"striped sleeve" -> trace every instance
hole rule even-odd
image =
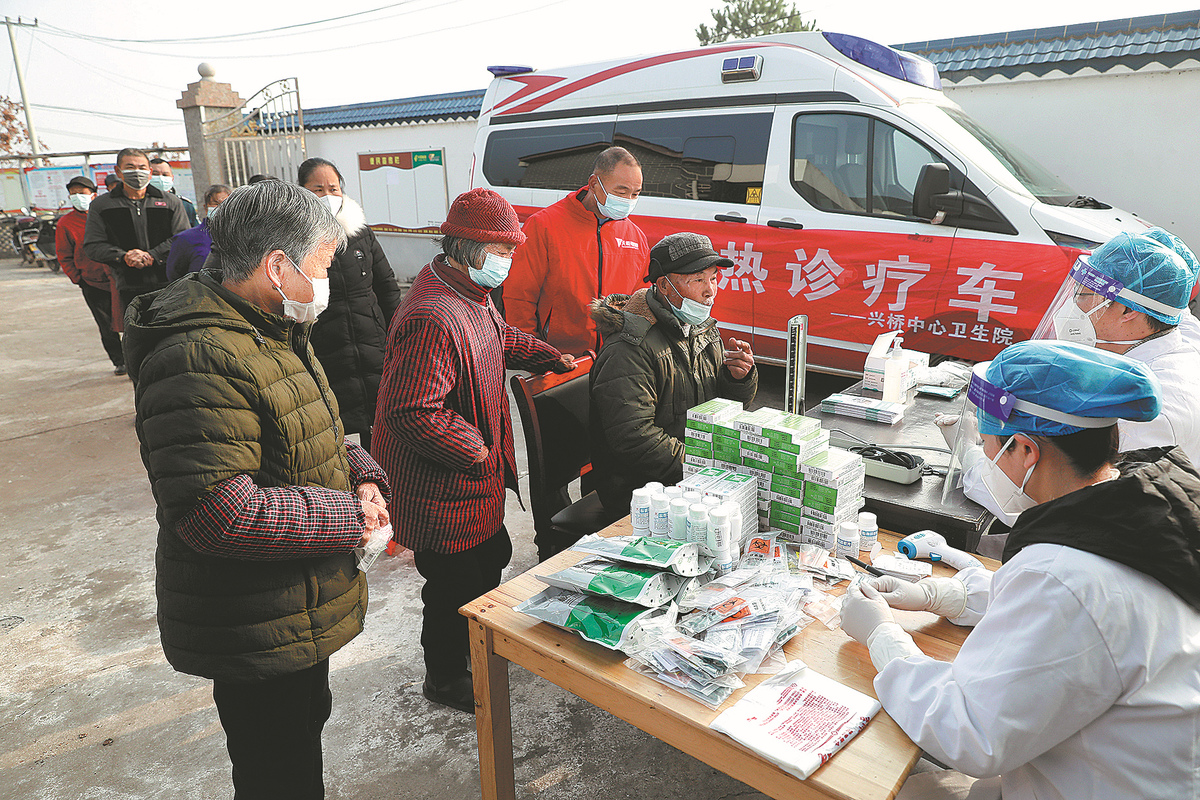
[[[365,519],[359,500],[354,494],[321,487],[303,486],[260,488],[248,475],[242,474],[224,480],[215,485],[200,504],[178,522],[176,530],[182,541],[197,552],[221,557],[248,560],[281,560],[348,552],[359,544],[364,530]]]
[[[452,336],[435,318],[414,316],[400,321],[390,334],[387,372],[381,385],[378,406],[381,420],[399,441],[424,457],[458,471],[465,470],[481,459],[485,449],[485,441],[479,429],[446,405],[446,399],[455,387],[458,374],[458,355],[455,351]]]
[[[520,329],[505,323],[496,315],[497,322],[501,327],[506,366],[509,369],[524,369],[538,374],[554,368],[563,354],[546,342]]]

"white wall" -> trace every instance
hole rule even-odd
[[[1200,180],[1200,64],[1192,59],[1170,70],[1155,66],[1133,73],[1123,69],[1101,74],[1089,69],[1068,77],[1058,72],[1039,78],[1026,75],[1010,80],[993,77],[982,83],[971,78],[956,86],[945,85],[945,94],[997,135],[1024,150],[1078,192],[1129,211],[1180,236],[1192,249],[1200,251],[1200,216],[1195,199]]]
[[[451,202],[468,187],[476,127],[476,120],[457,122],[440,122],[307,131],[305,135],[307,157],[323,157],[337,165],[345,180],[344,192],[361,203],[358,158],[359,153],[378,152],[399,152],[432,149],[444,149],[448,196]],[[431,236],[402,234],[378,233],[377,237],[395,272],[401,280],[412,279],[437,252]],[[365,208],[368,221],[374,221],[370,208]]]

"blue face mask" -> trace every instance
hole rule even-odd
[[[506,278],[511,267],[512,259],[500,256],[487,251],[482,267],[477,269],[473,267],[469,268],[469,277],[479,286],[490,289],[500,286]]]
[[[605,192],[607,200],[603,203],[597,202],[598,208],[604,216],[614,220],[624,219],[632,213],[636,203],[636,198],[630,199],[615,196],[606,189],[597,174],[597,182]]]
[[[698,325],[709,319],[712,307],[683,296],[676,285],[668,278],[667,280],[681,298],[681,306],[677,307],[668,300],[668,305],[675,316],[681,321],[690,325]]]
[[[170,191],[173,187],[173,177],[162,175],[154,175],[149,180],[149,185],[154,187],[165,193]]]

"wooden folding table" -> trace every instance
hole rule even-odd
[[[460,609],[469,619],[483,800],[512,800],[515,796],[508,663],[513,662],[773,798],[843,798],[847,800],[893,799],[921,752],[883,710],[827,763],[802,782],[720,732],[713,731],[708,725],[718,712],[623,665],[624,656],[513,610],[514,606],[547,587],[534,576],[550,574],[582,559],[582,554],[568,550],[504,584]],[[874,697],[872,680],[876,673],[865,647],[838,630],[830,630],[814,620],[783,648],[788,659],[800,659],[818,672]],[[928,655],[950,661],[969,632],[929,613],[896,611],[896,620],[914,635],[918,646]],[[767,676],[746,676],[746,685],[720,707],[727,708]],[[602,536],[631,533],[627,518],[604,530]],[[897,537],[881,531],[880,540],[886,550],[894,551]],[[953,574],[949,569],[938,564],[934,574]]]

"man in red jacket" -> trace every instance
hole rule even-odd
[[[523,228],[528,240],[514,258],[512,273],[505,285],[503,299],[508,323],[542,338],[564,352],[598,351],[601,341],[588,310],[592,300],[612,293],[631,294],[640,285],[650,259],[646,235],[628,218],[642,189],[642,170],[636,158],[622,147],[609,147],[598,156],[587,186],[529,217]]]
[[[100,331],[101,342],[114,367],[114,373],[118,375],[127,374],[119,334],[113,324],[113,308],[110,277],[104,264],[91,260],[83,251],[83,242],[88,208],[97,191],[94,182],[83,176],[75,176],[67,184],[72,210],[58,220],[56,234],[56,253],[63,272],[79,287]]]
[[[474,695],[468,664],[469,645],[467,622],[457,611],[462,605],[498,586],[513,549],[503,522],[505,488],[517,489],[517,474],[505,378],[506,369],[565,372],[574,368],[572,357],[505,323],[487,294],[506,279],[514,250],[526,240],[514,210],[498,193],[480,187],[457,197],[442,225],[442,253],[421,270],[390,324],[370,450],[395,487],[391,517],[396,542],[414,551],[415,566],[424,578],[422,644],[427,672],[422,692],[431,701],[474,713]]]

